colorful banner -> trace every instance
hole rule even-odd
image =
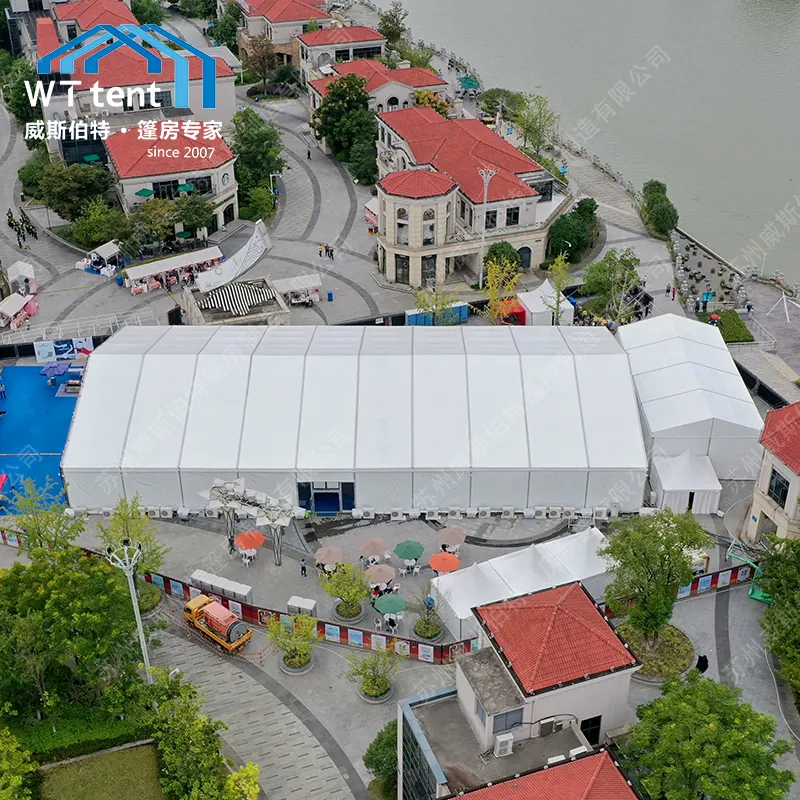
[[[410,657],[410,646],[409,642],[399,639],[395,641],[394,649],[396,654],[405,657]]]
[[[161,575],[157,574],[151,574],[151,582],[163,591],[164,591],[165,587],[164,579]]]
[[[231,612],[240,619],[242,619],[242,607],[240,603],[233,600],[228,600],[228,607]]]
[[[375,651],[382,652],[386,651],[387,642],[387,638],[382,635],[373,633],[371,636],[371,649]]]
[[[33,343],[35,356],[38,363],[48,363],[53,361],[72,360],[85,356],[92,352],[94,348],[93,339],[89,337],[76,337],[78,338]]]
[[[363,648],[364,644],[363,631],[356,629],[348,629],[348,645],[355,647]]]
[[[325,639],[330,642],[339,643],[340,639],[340,630],[339,626],[334,625],[330,624],[325,624]]]
[[[691,595],[691,591],[692,585],[691,584],[678,588],[677,595],[677,599],[685,599]]]
[[[712,583],[712,575],[704,575],[698,579],[698,583],[697,592],[702,593],[710,590]]]
[[[170,594],[174,597],[182,599],[184,596],[184,587],[182,583],[172,579],[170,579]]]
[[[196,587],[190,585],[189,589],[190,599],[194,599],[202,594],[202,591]]]
[[[738,569],[737,576],[737,582],[741,583],[749,580],[751,573],[751,566],[743,566]]]
[[[723,588],[729,586],[731,581],[731,569],[723,572],[719,573],[717,583],[717,588]]]
[[[433,646],[424,644],[418,644],[418,656],[419,660],[429,663],[434,663],[434,650]]]

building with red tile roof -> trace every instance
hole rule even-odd
[[[421,199],[433,197],[439,197],[449,194],[456,188],[456,184],[444,174],[428,170],[410,170],[403,172],[394,172],[384,177],[379,183],[380,188],[387,194],[410,199]]]
[[[746,537],[752,544],[760,543],[766,534],[773,534],[781,538],[800,538],[800,401],[785,407],[769,411],[760,440],[764,450],[760,468],[754,489],[753,503],[750,512]]]
[[[376,30],[365,26],[346,26],[321,29],[303,33],[298,37],[301,42],[309,47],[335,45],[346,43],[358,43],[380,41],[385,41],[385,37]]]
[[[53,8],[56,19],[62,22],[75,22],[79,32],[84,32],[99,24],[107,24],[115,26],[126,24],[138,25],[138,22],[127,5],[119,0],[77,0],[77,2],[57,3]]]

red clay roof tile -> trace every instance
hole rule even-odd
[[[138,25],[138,22],[126,4],[120,0],[78,0],[78,2],[59,3],[54,5],[55,14],[58,19],[64,21],[76,21],[83,32],[99,24],[119,25],[124,24],[131,24]]]
[[[301,34],[298,38],[305,44],[309,46],[317,46],[329,44],[339,44],[359,42],[386,41],[384,37],[376,30],[365,26],[352,26],[348,27],[332,27]]]
[[[390,173],[379,182],[380,187],[388,194],[413,199],[442,196],[453,190],[457,186],[449,177],[439,172],[423,170],[409,170]]]
[[[800,401],[783,408],[769,411],[761,437],[761,444],[796,473],[800,474]]]

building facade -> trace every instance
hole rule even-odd
[[[305,86],[315,79],[333,75],[337,65],[355,61],[359,59],[373,59],[385,54],[385,38],[376,30],[363,26],[336,26],[298,34],[300,59],[299,66],[301,81]]]

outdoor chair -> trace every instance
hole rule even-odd
[[[405,567],[403,567],[398,570],[399,575],[402,576],[406,576],[408,573],[408,569]]]
[[[415,575],[419,575],[421,567],[419,565],[415,565],[413,569],[413,574]]]
[[[384,559],[387,563],[391,561],[391,552],[387,550],[383,555]]]
[[[399,584],[394,584],[392,591],[393,593],[398,594],[400,591],[400,584],[398,583]]]
[[[374,627],[376,631],[382,631],[383,629],[383,622],[381,618],[380,617],[376,617],[374,621]]]

